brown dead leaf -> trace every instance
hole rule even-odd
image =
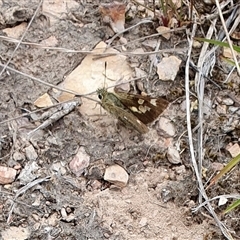
[[[103,20],[105,23],[109,23],[114,32],[117,33],[121,32],[124,30],[125,18],[125,11],[126,7],[124,3],[114,2],[110,3],[102,3],[99,8],[103,18]]]

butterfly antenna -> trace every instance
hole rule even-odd
[[[107,66],[107,62],[105,60],[104,73],[104,89],[106,89],[106,72]]]

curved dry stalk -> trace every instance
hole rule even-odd
[[[225,225],[220,221],[214,210],[210,204],[202,182],[202,177],[201,173],[202,167],[202,161],[204,157],[203,150],[203,111],[202,107],[203,105],[204,89],[205,83],[204,85],[204,80],[197,72],[196,77],[197,81],[196,82],[198,99],[199,103],[199,121],[198,126],[199,124],[198,141],[198,159],[199,163],[197,165],[193,143],[192,134],[191,124],[190,105],[190,101],[189,78],[189,67],[193,41],[197,27],[196,21],[193,26],[191,37],[189,40],[189,46],[188,57],[186,62],[185,75],[186,101],[187,121],[187,128],[188,132],[189,144],[191,158],[196,176],[198,181],[199,187],[199,202],[202,203],[202,196],[207,203],[205,207],[209,212],[215,220],[221,231],[227,239],[233,239],[229,231]],[[203,52],[206,52],[208,45],[203,45],[202,55],[200,55],[199,64],[203,65],[204,61],[206,61],[206,56],[204,56]],[[209,34],[212,34],[213,30],[213,26],[209,31]],[[211,66],[212,65],[205,67],[209,71]],[[213,57],[213,55],[207,54],[207,57]]]
[[[236,57],[235,51],[234,51],[230,37],[226,26],[225,21],[223,17],[222,11],[218,0],[215,1],[218,9],[219,14],[226,36],[231,52],[235,63],[236,68],[237,68],[238,74],[240,77],[240,69],[237,58]],[[240,13],[240,9],[238,9],[238,14]]]
[[[220,195],[207,200],[202,203],[195,208],[192,209],[193,212],[195,212],[199,211],[200,208],[206,206],[209,202],[219,199],[223,197],[227,199],[238,199],[236,200],[240,199],[240,195],[238,194],[228,194],[224,195]]]
[[[80,50],[76,50],[70,49],[59,47],[54,47],[44,46],[46,45],[30,42],[24,42],[20,40],[13,38],[5,36],[0,36],[0,39],[4,41],[26,45],[37,48],[41,49],[54,50],[61,52],[72,53],[78,53],[89,54],[93,54],[92,51]]]
[[[26,29],[23,34],[14,50],[9,58],[7,62],[0,73],[0,77],[1,76],[8,66],[16,52],[25,36],[31,25],[36,16],[36,14],[37,14],[39,10],[41,5],[42,5],[43,0],[41,0],[39,3],[37,8],[28,25]]]
[[[188,57],[186,62],[185,77],[186,98],[186,102],[187,122],[187,126],[189,141],[190,152],[191,158],[195,172],[198,181],[200,197],[203,197],[208,203],[205,207],[211,214],[215,220],[222,232],[228,239],[232,239],[231,235],[226,227],[219,219],[214,210],[208,201],[208,198],[204,189],[201,176],[201,170],[202,168],[197,165],[196,159],[195,157],[193,143],[191,126],[190,107],[190,100],[189,79],[189,69],[190,59],[192,48],[193,38],[195,35],[196,29],[197,27],[196,22],[193,26],[191,37],[189,40],[189,48]],[[200,199],[199,198],[201,204],[201,198]],[[201,130],[201,125],[200,128]]]
[[[14,199],[13,197],[13,201],[10,207],[9,216],[8,214],[7,223],[9,224],[11,219],[12,213],[14,209],[15,203],[15,201],[18,197],[29,189],[40,183],[44,182],[49,181],[51,177],[49,176],[46,177],[37,179],[31,182],[19,189],[16,193]]]
[[[108,40],[108,44],[106,48],[106,49],[109,48],[112,43],[116,38],[120,36],[125,32],[130,30],[142,24],[151,23],[152,23],[152,21],[148,19],[145,19],[132,26],[126,29],[125,29],[122,31],[116,34],[110,39]]]
[[[51,84],[40,79],[27,74],[17,70],[13,68],[6,65],[4,65],[0,63],[0,66],[6,69],[14,72],[19,74],[32,80],[47,86],[51,87],[60,91],[66,92],[74,95],[78,97],[82,96],[80,95],[79,94],[75,92],[70,90],[64,89],[55,85]]]

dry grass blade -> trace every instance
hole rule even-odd
[[[231,40],[230,41],[230,37],[226,26],[225,21],[223,17],[222,11],[218,0],[216,0],[216,4],[218,9],[219,14],[222,24],[223,27],[225,32],[228,43],[230,47],[231,51],[233,57],[237,68],[238,74],[240,77],[240,67],[239,67],[235,52],[234,52]]]
[[[12,213],[14,209],[15,202],[14,202],[20,195],[24,193],[29,189],[40,183],[44,182],[49,181],[51,177],[49,176],[46,177],[37,179],[29,183],[23,187],[19,189],[15,195],[14,200],[13,198],[13,203],[11,204],[10,211],[8,216],[7,223],[9,224],[11,219]]]
[[[7,62],[0,73],[0,77],[1,76],[11,61],[20,45],[25,36],[29,29],[39,10],[42,5],[43,0],[41,0],[39,3],[37,8],[28,25],[25,31],[19,41],[17,45],[11,55]]]
[[[228,212],[232,211],[238,207],[240,206],[240,195],[238,195],[238,200],[234,201],[231,205],[230,204],[224,212],[224,214],[228,213]]]
[[[193,145],[192,133],[191,124],[190,100],[190,98],[189,77],[189,66],[191,53],[192,49],[192,45],[193,39],[195,35],[197,25],[195,23],[193,26],[192,33],[191,37],[189,41],[189,46],[188,57],[186,63],[185,74],[185,78],[186,100],[187,122],[188,135],[189,145],[192,163],[193,165],[198,182],[199,186],[199,202],[201,203],[202,196],[207,202],[207,206],[206,207],[213,217],[224,235],[225,236],[229,239],[233,239],[228,229],[227,228],[219,219],[213,208],[208,201],[208,197],[204,189],[201,172],[202,166],[203,155],[202,151],[203,151],[202,141],[203,137],[203,133],[202,126],[203,122],[201,117],[203,113],[202,112],[202,104],[199,104],[199,117],[200,119],[198,124],[199,124],[199,138],[198,157],[199,161],[198,165],[195,156],[195,151]],[[200,98],[199,101],[203,103],[204,88],[204,84],[197,84],[198,87],[199,85],[199,89],[198,93]]]
[[[221,178],[227,173],[240,162],[240,154],[238,155],[234,158],[219,172],[211,181],[208,187],[208,188],[215,184],[216,184],[217,180],[218,182],[220,178]]]

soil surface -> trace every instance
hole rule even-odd
[[[100,42],[106,43],[115,34],[108,24],[104,23],[99,8],[101,1],[43,1],[36,13],[39,1],[34,0],[0,1],[0,35],[8,38],[0,40],[0,62],[5,65],[10,58],[9,66],[19,72],[7,68],[0,77],[0,138],[0,165],[17,170],[13,182],[0,185],[0,223],[1,239],[120,239],[159,239],[163,240],[176,239],[225,239],[211,215],[203,208],[196,212],[191,210],[199,204],[198,184],[191,161],[187,131],[185,85],[185,68],[188,44],[186,29],[192,28],[187,24],[184,30],[172,32],[169,40],[161,36],[134,41],[143,37],[151,36],[162,23],[161,19],[154,19],[149,23],[142,24],[123,34],[124,39],[116,38],[111,45],[114,50],[129,52],[153,52],[160,41],[160,49],[186,49],[180,52],[160,53],[154,55],[126,55],[124,61],[132,72],[132,77],[140,77],[139,69],[149,76],[129,84],[130,91],[135,93],[145,92],[154,97],[162,97],[171,103],[157,120],[149,125],[149,133],[142,134],[116,121],[113,116],[102,111],[96,102],[89,100],[94,105],[86,108],[93,110],[90,115],[84,109],[85,99],[79,99],[79,105],[57,120],[53,120],[50,125],[29,135],[29,133],[46,120],[46,112],[52,114],[48,108],[11,121],[5,121],[39,109],[34,101],[47,92],[56,104],[55,90],[30,78],[34,77],[51,84],[64,86],[64,80],[82,64],[87,55],[76,50],[92,51]],[[202,171],[204,185],[217,171],[215,165],[225,165],[232,157],[227,149],[239,142],[239,119],[240,111],[239,78],[236,74],[231,76],[227,84],[223,82],[227,75],[227,67],[222,71],[217,68],[212,71],[214,81],[205,80],[205,93],[203,140],[205,154]],[[209,198],[225,194],[239,194],[239,166],[218,183],[207,191]],[[172,54],[182,61],[174,80],[164,81],[159,80],[156,65],[153,60],[159,61]],[[240,236],[239,210],[233,211],[228,215],[220,216],[226,205],[218,206],[218,201],[214,200],[213,206],[218,216],[236,238]],[[198,134],[198,112],[197,95],[194,82],[196,72],[193,68],[189,74],[191,84],[191,123],[193,130],[193,144],[197,148]],[[148,11],[133,1],[128,1],[127,6],[125,28],[132,26],[146,18]],[[107,168],[113,165],[118,165],[127,172],[128,180],[125,187],[121,187],[103,179]],[[90,97],[97,100],[97,88],[105,85],[105,77],[100,77],[96,86],[79,74],[79,80],[84,79],[80,86],[85,94],[95,92]],[[78,153],[84,167],[69,164],[75,158]],[[107,67],[107,73],[112,71],[112,79],[119,80],[116,72],[110,63]],[[206,20],[205,25],[197,30],[197,36],[203,37],[202,33],[210,23]],[[193,48],[193,61],[197,61],[201,49]],[[26,33],[16,52],[14,50],[18,43],[11,40],[20,38]],[[104,67],[100,69],[97,76],[104,76]],[[103,67],[107,58],[100,60]],[[118,64],[116,68],[123,69],[123,64]],[[175,155],[168,150],[173,148]],[[124,40],[129,44],[122,46]],[[33,17],[31,25],[27,27]]]

